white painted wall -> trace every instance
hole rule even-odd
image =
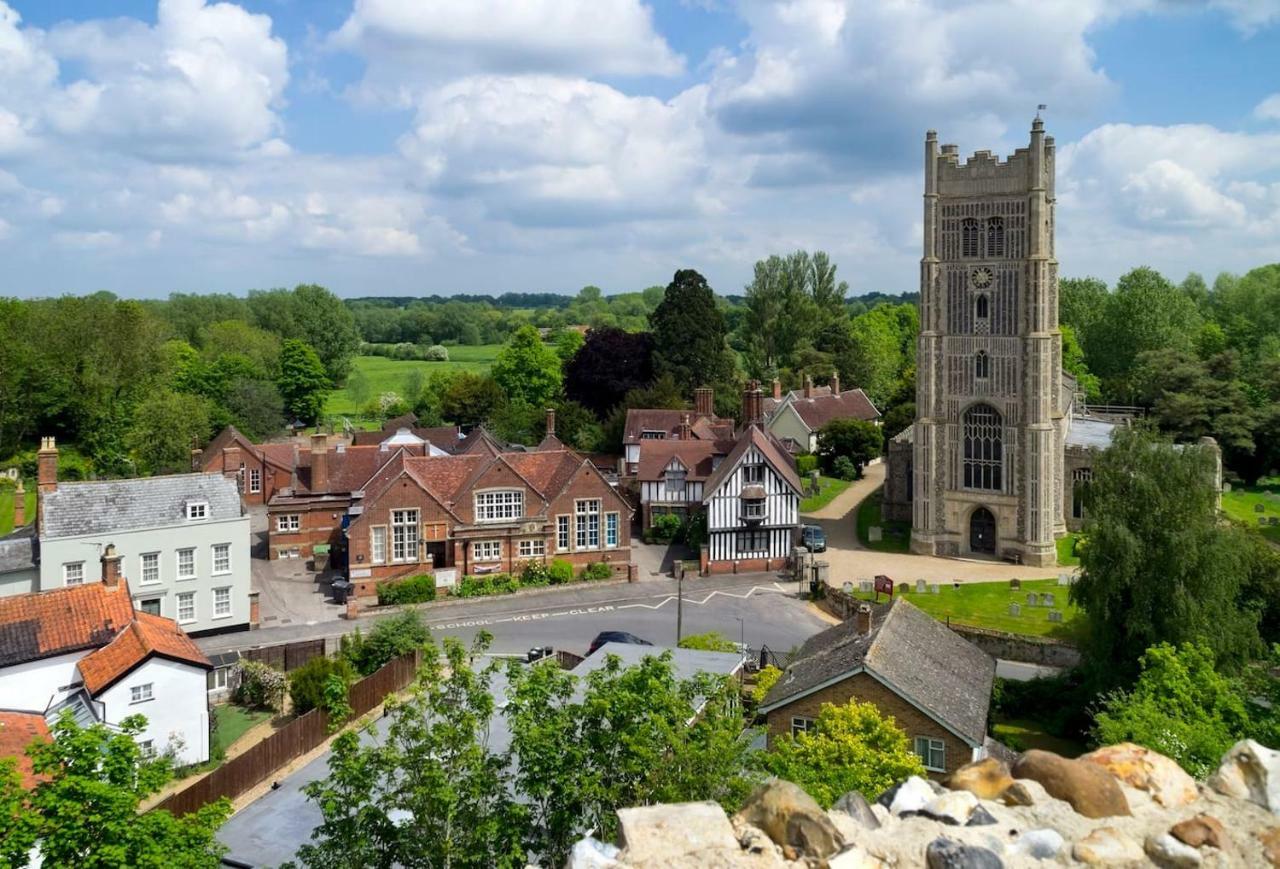
[[[753,446],[744,453],[731,473],[706,500],[709,537],[709,558],[713,561],[753,558],[781,558],[790,554],[798,521],[799,498],[782,477],[765,459],[763,455]],[[758,463],[764,464],[765,518],[754,527],[767,531],[767,549],[747,552],[737,551],[737,532],[754,526],[742,521],[742,492],[744,485],[742,465]]]
[[[33,661],[0,669],[0,708],[43,713],[55,696],[60,699],[63,693],[59,689],[82,681],[75,664],[87,653],[82,651]]]
[[[29,593],[38,589],[38,572],[34,567],[32,568],[0,574],[0,597]]]
[[[205,762],[209,756],[208,710],[206,670],[192,665],[154,657],[129,673],[97,697],[105,706],[105,718],[108,723],[117,725],[125,718],[136,713],[147,717],[147,728],[138,738],[141,742],[151,738],[156,752],[164,752],[175,739],[181,741],[182,747],[177,753],[177,764],[182,765]],[[152,700],[138,703],[131,703],[132,687],[152,683]]]

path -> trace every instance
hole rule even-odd
[[[856,532],[856,509],[863,500],[880,488],[884,481],[885,467],[882,462],[866,467],[864,475],[822,509],[804,516],[805,521],[816,521],[826,532],[829,550],[820,556],[831,564],[829,582],[834,585],[885,574],[900,582],[913,582],[921,577],[928,582],[971,582],[1028,578],[1053,577],[1071,568],[1039,568],[996,561],[965,558],[949,558],[868,550],[859,543]]]

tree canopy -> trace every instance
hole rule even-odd
[[[555,349],[543,341],[537,329],[532,326],[523,326],[514,333],[508,343],[499,353],[492,366],[491,375],[509,399],[522,401],[536,408],[545,408],[559,395],[562,381],[561,360]]]
[[[687,394],[699,386],[729,380],[733,367],[725,342],[727,330],[713,291],[702,275],[691,269],[678,270],[665,291],[662,301],[649,317],[655,344],[655,364],[659,372],[669,374]]]

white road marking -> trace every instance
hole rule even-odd
[[[575,608],[561,611],[532,613],[490,618],[480,618],[444,624],[432,625],[434,629],[447,630],[488,626],[505,623],[514,623],[538,621],[551,618],[570,616],[590,615],[614,611],[617,607],[609,605]]]
[[[711,591],[701,601],[685,595],[684,603],[689,605],[700,606],[707,604],[713,597],[722,596],[745,600],[757,592],[768,593],[785,593],[785,591],[778,583],[774,583],[775,587],[761,586],[754,586],[744,594],[736,594],[732,592],[717,590]],[[633,603],[619,606],[618,609],[635,608],[644,608],[652,610],[657,610],[669,603],[678,599],[678,595],[668,595],[656,604]]]

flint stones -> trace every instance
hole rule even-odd
[[[971,814],[965,825],[967,827],[986,826],[996,824],[997,820],[984,806],[978,805]]]
[[[1077,841],[1073,847],[1072,854],[1077,861],[1089,864],[1113,865],[1134,863],[1145,860],[1142,847],[1134,840],[1114,827],[1104,826],[1095,829],[1086,837]]]
[[[850,791],[839,798],[832,807],[832,811],[840,812],[849,816],[869,830],[879,829],[880,824],[868,803],[859,791]]]
[[[1280,752],[1271,750],[1252,740],[1246,739],[1235,744],[1225,755],[1218,769],[1208,780],[1208,785],[1220,794],[1250,801],[1275,814],[1280,814]]]
[[[1257,840],[1262,845],[1264,855],[1272,866],[1280,867],[1280,827],[1272,827],[1257,834]]]
[[[920,814],[945,824],[960,826],[966,824],[974,810],[978,805],[978,798],[969,791],[955,790],[936,797],[929,802],[920,812]]]
[[[1000,796],[1001,802],[1008,806],[1031,806],[1037,804],[1037,796],[1034,789],[1045,790],[1038,783],[1030,780],[1019,781],[1015,780]]]
[[[1199,851],[1179,841],[1166,832],[1157,836],[1148,836],[1144,843],[1144,849],[1148,857],[1160,866],[1170,869],[1193,869],[1201,864],[1202,858]]]
[[[1052,829],[1045,828],[1028,831],[1020,836],[1012,849],[1014,853],[1024,854],[1036,859],[1050,859],[1058,855],[1064,845],[1064,839],[1058,832]]]
[[[981,760],[967,764],[954,772],[947,780],[946,785],[954,790],[968,791],[981,799],[996,799],[1008,789],[1014,782],[1007,765],[1002,761],[992,756]]]
[[[1210,815],[1200,813],[1176,824],[1169,830],[1170,835],[1193,848],[1198,848],[1206,845],[1221,850],[1225,847],[1227,840],[1225,829],[1219,820]]]
[[[940,836],[929,844],[926,850],[926,864],[929,869],[1003,869],[1003,862],[994,852],[978,846],[963,844]]]
[[[882,869],[884,863],[857,845],[851,845],[828,860],[826,864],[829,869]]]
[[[1160,805],[1169,808],[1184,806],[1194,801],[1198,795],[1195,781],[1173,760],[1147,748],[1130,743],[1121,743],[1103,748],[1082,756],[1079,760],[1100,766],[1125,784],[1148,793]]]
[[[690,852],[739,852],[740,847],[736,833],[719,805],[713,802],[695,802],[618,809],[619,843],[627,853],[628,862],[639,864],[669,865],[669,861],[677,861]]]
[[[756,788],[738,815],[739,820],[763,830],[779,847],[791,848],[802,857],[826,858],[840,850],[846,843],[829,817],[805,791],[793,783],[778,779],[772,779]]]
[[[934,799],[934,793],[928,782],[918,776],[912,776],[881,794],[877,802],[885,807],[894,815],[899,815],[905,812],[918,812]]]
[[[1016,778],[1032,779],[1042,785],[1048,794],[1071,804],[1077,813],[1089,818],[1098,818],[1132,814],[1118,782],[1110,773],[1096,765],[1079,760],[1069,760],[1051,752],[1032,749],[1022,754],[1012,769],[1012,775]]]

